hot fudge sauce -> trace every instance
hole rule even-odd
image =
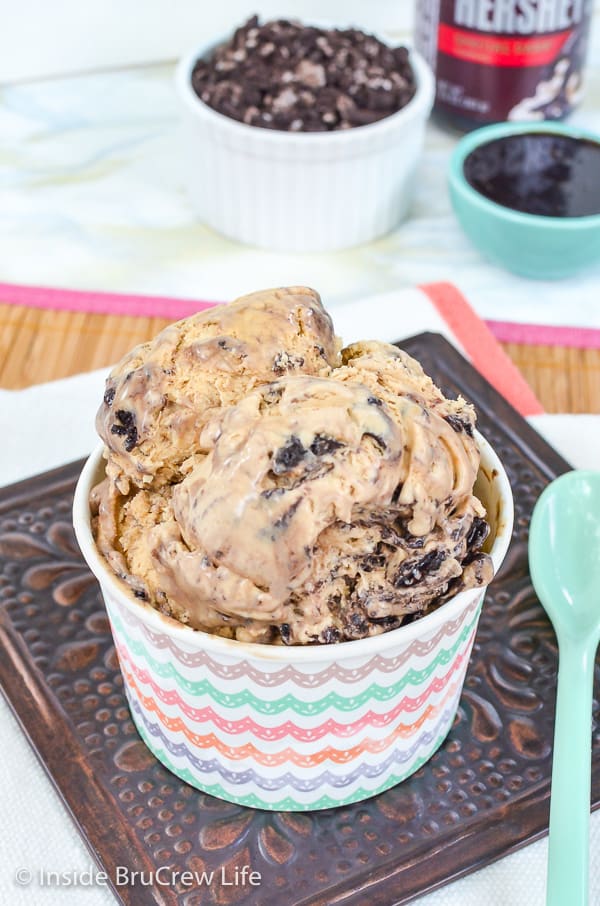
[[[501,205],[521,212],[552,217],[579,217],[600,214],[600,142],[557,133],[534,131],[506,136],[481,145],[469,154],[464,163],[464,174],[467,181],[475,190],[488,199]]]

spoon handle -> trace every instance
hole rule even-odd
[[[586,640],[581,642],[566,637],[560,644],[552,776],[546,906],[586,906],[588,901],[590,795],[591,789],[591,725],[595,647]]]

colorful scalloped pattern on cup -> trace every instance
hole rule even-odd
[[[440,746],[454,719],[477,626],[483,594],[469,601],[455,619],[445,621],[426,637],[407,643],[398,635],[398,645],[383,654],[293,665],[249,656],[242,659],[198,648],[198,635],[193,633],[189,647],[175,640],[168,632],[157,632],[138,615],[106,596],[109,615],[133,718],[144,742],[168,769],[192,785],[215,796],[244,805],[273,810],[302,810],[326,808],[360,801],[393,786],[417,770]]]

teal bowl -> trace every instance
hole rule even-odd
[[[465,136],[457,145],[451,159],[449,180],[450,196],[455,213],[466,234],[479,251],[495,263],[516,274],[537,279],[557,279],[571,276],[587,267],[600,264],[600,214],[576,217],[554,217],[523,213],[501,205],[486,198],[468,183],[464,174],[464,161],[473,150],[494,140],[517,134],[539,132],[565,135],[574,138],[581,138],[600,143],[600,136],[583,129],[550,122],[537,123],[504,123],[481,128]]]

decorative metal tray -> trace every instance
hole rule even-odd
[[[31,743],[78,826],[94,858],[112,880],[116,895],[124,904],[262,904],[268,906],[353,904],[396,905],[498,858],[547,830],[557,656],[554,633],[532,590],[527,565],[528,524],[535,500],[548,481],[570,468],[443,338],[425,333],[400,344],[418,359],[447,394],[461,394],[477,405],[480,429],[498,451],[510,477],[516,504],[514,539],[505,564],[487,596],[456,722],[444,745],[424,767],[401,785],[365,803],[316,813],[281,814],[256,811],[224,803],[192,789],[160,765],[140,741],[129,717],[117,661],[98,587],[79,554],[71,526],[72,493],[82,463],[76,463],[0,491],[0,684]],[[203,884],[148,887],[116,883],[116,866],[149,873],[164,865],[175,871],[207,872]],[[600,736],[595,707],[593,801],[600,800]],[[252,885],[238,873],[244,865],[260,873],[260,884]]]

